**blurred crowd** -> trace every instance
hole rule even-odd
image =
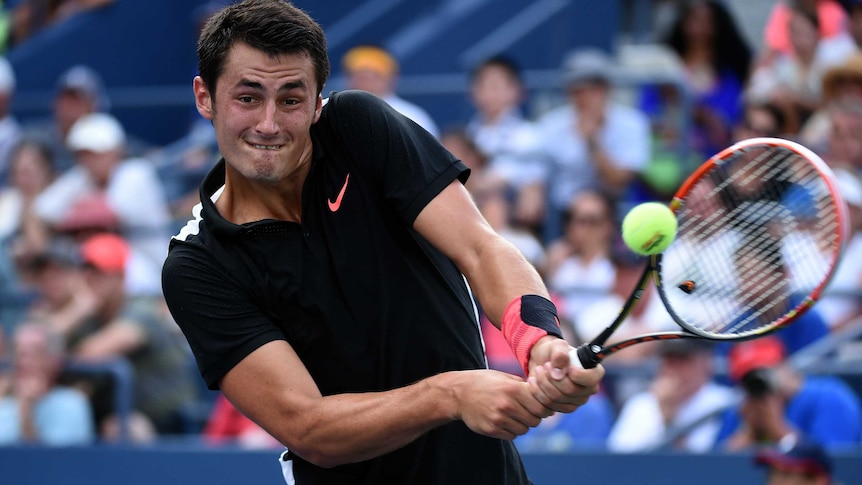
[[[523,451],[563,452],[582,448],[628,452],[668,448],[692,452],[813,443],[828,449],[861,449],[862,413],[858,391],[844,379],[814,374],[794,365],[793,356],[834,336],[862,333],[862,115],[862,0],[777,0],[762,32],[762,48],[751,47],[723,1],[658,2],[672,7],[673,20],[655,28],[653,43],[609,52],[587,47],[574,49],[560,64],[558,102],[537,113],[517,61],[501,52],[467,71],[470,119],[460,126],[440,126],[424,108],[398,96],[399,60],[378,45],[358,45],[339,60],[348,88],[370,91],[433,134],[473,171],[466,185],[488,222],[521,250],[543,276],[559,308],[565,336],[574,346],[590,339],[615,318],[646,262],[623,246],[620,238],[619,217],[640,201],[667,201],[682,181],[702,161],[733,142],[761,135],[797,140],[816,152],[833,168],[850,209],[852,233],[844,259],[824,298],[801,324],[805,330],[722,348],[691,341],[637,345],[610,358],[603,391],[575,414],[552,416],[516,442]],[[31,442],[64,445],[123,440],[145,442],[172,436],[190,436],[257,447],[279,445],[217,394],[204,388],[184,339],[165,308],[161,293],[161,268],[170,238],[189,218],[198,198],[197,185],[219,156],[211,126],[201,118],[191,123],[187,134],[167,146],[151,146],[129,134],[114,115],[100,74],[84,64],[71,67],[57,79],[50,118],[22,124],[9,109],[17,87],[13,67],[0,57],[0,348],[0,444]],[[676,328],[653,288],[649,288],[614,338]],[[489,366],[515,373],[522,372],[498,330],[483,317],[482,326]],[[829,357],[853,362],[858,339],[850,338]],[[132,389],[125,389],[116,362],[125,364]],[[20,1],[33,12],[55,2]],[[123,390],[130,392],[131,406],[122,406]],[[10,37],[23,43],[27,30]]]

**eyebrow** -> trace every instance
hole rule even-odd
[[[290,81],[280,86],[278,89],[279,92],[286,91],[297,89],[306,89],[306,83],[302,80],[298,80],[294,81]],[[264,89],[263,85],[259,82],[253,81],[246,79],[241,79],[237,85],[251,88],[259,91],[263,91]]]

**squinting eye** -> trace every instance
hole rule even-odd
[[[299,101],[294,99],[288,99],[284,101],[285,104],[290,105],[295,105],[299,104]]]
[[[242,96],[238,98],[239,100],[240,101],[244,103],[249,103],[253,101],[253,98],[250,96]]]

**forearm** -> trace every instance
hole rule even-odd
[[[513,245],[501,237],[495,235],[488,238],[488,242],[477,251],[470,260],[462,262],[459,266],[470,284],[472,290],[490,321],[500,328],[503,312],[512,300],[523,295],[533,294],[549,298],[547,288],[536,270]]]
[[[278,439],[303,458],[320,466],[327,467],[372,459],[405,446],[430,430],[458,418],[452,404],[451,390],[444,384],[449,376],[441,374],[409,386],[386,392],[372,393],[343,394],[324,397],[309,404],[309,408],[285,419],[300,419],[301,429],[286,428],[269,430]]]

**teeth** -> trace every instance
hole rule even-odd
[[[254,147],[258,149],[271,150],[275,150],[279,149],[282,145],[263,145],[253,144],[253,148]]]

